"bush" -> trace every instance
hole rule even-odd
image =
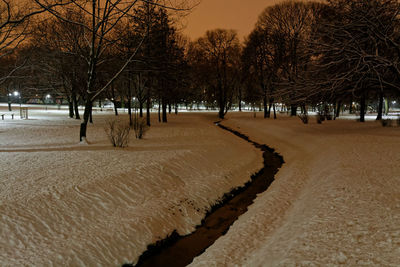
[[[297,116],[301,119],[300,120],[305,124],[308,124],[308,115],[306,114],[301,114]]]
[[[400,125],[400,117],[396,118],[398,119],[382,119],[380,120],[383,127],[397,127],[395,126],[399,127]]]
[[[144,118],[140,118],[140,117],[136,115],[134,118],[133,123],[133,128],[135,133],[135,137],[138,139],[142,139],[147,131],[148,129],[148,125],[147,127],[146,121]]]
[[[383,127],[386,127],[391,126],[391,120],[389,119],[382,119],[380,120]]]
[[[321,124],[325,119],[325,117],[320,113],[318,113],[316,117],[318,125],[319,124]]]
[[[114,147],[127,147],[128,145],[129,139],[130,127],[128,123],[122,121],[116,120],[111,120],[107,122],[107,126],[105,128],[106,133],[111,143]]]

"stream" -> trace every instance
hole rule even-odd
[[[239,132],[225,126],[218,122],[215,124],[224,130],[228,131],[252,144],[263,152],[264,166],[262,169],[252,176],[250,181],[243,186],[236,189],[225,195],[220,203],[213,207],[208,213],[200,226],[198,226],[194,232],[185,236],[180,236],[175,232],[167,238],[152,245],[148,246],[148,250],[141,255],[136,266],[172,266],[177,267],[182,266],[186,266],[192,262],[195,257],[200,255],[220,237],[226,233],[231,225],[238,219],[238,217],[247,211],[247,207],[252,204],[257,195],[267,190],[269,186],[273,181],[275,175],[284,162],[283,157],[278,154],[271,148],[263,144],[256,143],[247,136]],[[129,264],[124,264],[123,267],[134,266]]]

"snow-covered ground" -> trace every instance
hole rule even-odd
[[[215,126],[213,122],[217,116],[205,113],[199,114],[188,113],[170,116],[168,124],[159,124],[156,120],[144,140],[135,140],[132,136],[129,148],[122,149],[113,148],[109,143],[103,128],[107,119],[114,118],[112,111],[106,112],[94,111],[94,125],[88,125],[88,146],[79,144],[79,121],[67,118],[67,109],[45,109],[41,107],[29,107],[29,120],[19,120],[19,111],[16,106],[14,121],[3,104],[0,108],[0,114],[6,113],[5,120],[0,122],[0,266],[118,266],[125,262],[136,261],[147,245],[165,237],[175,229],[181,234],[188,234],[201,221],[207,209],[225,193],[245,183],[253,173],[262,167],[261,153],[249,144]]]
[[[235,222],[226,235],[217,240],[205,253],[195,259],[191,266],[333,266],[343,264],[347,266],[399,266],[400,262],[400,127],[392,128],[383,128],[378,122],[370,121],[363,124],[350,120],[327,121],[320,125],[311,117],[309,126],[302,124],[298,118],[280,117],[277,121],[265,120],[260,116],[254,119],[250,113],[231,113],[223,124],[246,134],[257,142],[266,144],[276,149],[284,158],[285,162],[269,189],[260,195],[246,213]]]
[[[117,149],[110,146],[103,129],[106,120],[112,118],[112,111],[104,112],[96,111],[94,115],[95,124],[88,127],[89,146],[78,145],[79,121],[68,119],[66,109],[29,108],[29,120],[20,120],[17,107],[13,121],[3,104],[0,108],[0,114],[6,113],[5,120],[0,123],[0,266],[26,265],[41,266],[117,266],[124,262],[133,262],[146,249],[146,245],[164,237],[175,229],[182,234],[190,233],[200,221],[208,207],[232,188],[243,184],[262,163],[261,153],[237,137],[214,126],[215,114],[191,113],[170,116],[168,125],[155,122],[145,139],[138,141],[132,138],[129,148]],[[319,126],[312,117],[309,125],[302,124],[299,119],[281,116],[276,121],[253,117],[252,113],[230,113],[224,124],[250,136],[252,140],[272,146],[285,158],[285,163],[268,190],[260,195],[246,213],[239,218],[226,234],[193,262],[191,266],[324,266],[344,264],[350,266],[398,266],[400,257],[400,128],[383,128],[378,122],[356,123],[354,118],[325,122]]]

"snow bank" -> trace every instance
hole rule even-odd
[[[276,149],[284,157],[285,163],[269,189],[258,197],[249,210],[236,221],[227,234],[219,239],[203,254],[195,259],[191,266],[324,266],[343,264],[353,266],[367,265],[384,266],[395,266],[399,263],[400,255],[400,128],[384,128],[377,122],[358,123],[348,120],[328,121],[319,126],[312,117],[309,125],[302,124],[298,118],[280,118],[276,121],[259,118],[253,119],[251,114],[231,114],[224,124],[250,136],[255,141],[266,144]]]
[[[262,167],[261,153],[249,144],[213,125],[214,115],[202,114],[171,115],[169,124],[154,123],[144,140],[137,141],[132,138],[129,148],[116,150],[109,143],[103,128],[106,120],[114,117],[97,111],[94,115],[95,125],[88,125],[88,146],[79,145],[79,121],[67,118],[67,110],[39,110],[31,109],[28,121],[19,119],[0,121],[0,249],[0,261],[2,266],[26,265],[41,266],[99,266],[111,266],[134,261],[145,250],[147,245],[165,237],[175,229],[181,234],[188,234],[199,224],[208,208],[225,193],[247,181],[251,174]]]

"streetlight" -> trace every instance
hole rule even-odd
[[[18,91],[14,91],[13,94],[14,96],[19,98],[20,107],[21,109],[22,103],[21,96],[19,92]]]
[[[47,100],[49,100],[51,97],[50,93],[49,95],[48,93],[45,98]],[[45,104],[44,102],[45,106],[45,110],[49,109],[47,107],[47,102],[45,101],[44,100]]]

